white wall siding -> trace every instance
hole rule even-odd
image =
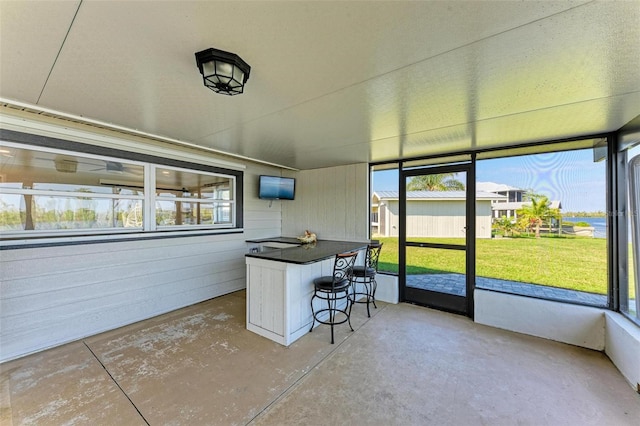
[[[491,238],[492,234],[492,210],[490,201],[476,201],[476,238]]]
[[[443,200],[433,201],[416,201],[408,200],[407,205],[407,236],[412,237],[419,237],[423,236],[436,237],[448,237],[461,238],[465,236],[466,214],[466,208],[465,201],[447,201]]]
[[[262,200],[258,198],[259,186],[259,175],[281,175],[281,170],[268,166],[252,165],[245,171],[244,178],[244,240],[280,236],[282,232],[281,228],[282,224],[282,204],[288,201],[276,201]]]
[[[295,236],[302,235],[306,229],[316,233],[319,239],[350,240],[360,241],[368,238],[369,214],[369,193],[367,185],[369,172],[367,164],[352,165],[296,172],[286,172],[287,176],[296,177],[296,199],[292,201],[281,201],[282,207],[283,224],[282,233],[286,236]]]
[[[275,202],[271,209],[268,202],[257,198],[258,175],[263,174],[280,175],[280,168],[247,163],[244,174],[244,232],[197,236],[13,249],[0,251],[0,362],[21,356],[135,322],[245,288],[246,284],[246,239],[281,235],[281,211]],[[202,159],[203,164],[216,160],[208,157]]]
[[[6,250],[0,252],[0,362],[131,323],[245,288],[245,265],[246,239],[280,235],[281,215],[279,207],[268,209],[268,202],[256,198],[258,174],[279,174],[278,169],[250,166],[245,173],[244,221],[245,233],[190,237]]]
[[[2,292],[0,299],[0,335],[1,359],[5,360],[114,328],[244,288],[244,256],[245,246],[242,233],[212,236],[35,248],[3,251],[0,263]]]
[[[385,210],[386,208],[386,232],[385,236],[395,237],[399,237],[399,201],[394,200],[390,200],[386,202]]]

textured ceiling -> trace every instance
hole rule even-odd
[[[294,168],[306,169],[361,162],[374,162],[599,133],[616,130],[640,114],[640,1],[614,2],[477,2],[332,2],[328,1],[272,2],[203,2],[0,1],[0,98],[25,103]],[[228,98],[204,88],[193,54],[209,47],[236,52],[253,67],[244,94]]]

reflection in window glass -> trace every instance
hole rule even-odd
[[[130,227],[142,227],[141,202],[134,200],[123,200],[88,198],[74,198],[39,196],[33,196],[31,214],[33,222],[33,229],[38,230],[67,229],[115,228]],[[28,230],[27,217],[27,210],[25,207],[23,216],[23,224]]]
[[[1,194],[0,200],[3,210],[0,220],[0,231],[54,230],[67,229],[71,230],[80,229],[113,228],[142,227],[142,200],[61,197],[30,195],[9,195]]]
[[[144,166],[132,162],[118,161],[81,154],[61,154],[60,151],[9,144],[3,150],[0,159],[0,173],[2,183],[0,187],[0,228],[5,235],[64,230],[110,230],[122,228],[143,228],[142,213],[144,176]]]
[[[231,177],[178,169],[157,167],[156,172],[156,201],[155,206],[157,227],[164,227],[206,225],[232,225],[233,209],[232,197],[233,193],[233,181]]]
[[[572,151],[554,152],[477,161],[477,191],[500,194],[505,198],[492,201],[492,234],[490,238],[476,239],[476,287],[599,306],[607,306],[608,279],[607,268],[606,159],[590,148]]]
[[[113,186],[124,186],[138,188],[142,188],[144,183],[143,177],[144,169],[142,165],[121,161],[115,161],[77,154],[73,155],[62,154],[32,149],[13,147],[6,147],[0,159],[0,172],[3,176],[2,188],[20,188],[28,190],[95,193],[111,194]]]
[[[82,185],[74,184],[67,184],[51,183],[35,182],[30,189],[42,191],[51,191],[74,192],[102,194],[110,194],[114,193],[114,187],[107,185],[101,186],[86,184]],[[140,182],[134,182],[140,184]]]
[[[17,231],[24,230],[25,226],[23,218],[25,214],[23,207],[23,196],[16,194],[0,194],[0,231]]]
[[[86,198],[60,197],[29,195],[9,195],[1,194],[0,199],[0,204],[3,208],[3,213],[0,217],[0,231],[40,230],[111,228],[135,227],[142,227],[142,200]]]
[[[237,218],[236,181],[242,174],[231,170],[223,174],[224,169],[206,168],[212,171],[203,171],[165,166],[86,153],[67,151],[8,142],[4,142],[0,154],[0,243],[27,238],[53,237],[69,235],[94,235],[133,232],[153,232],[159,230],[199,230],[235,227]],[[156,184],[145,191],[145,185]]]

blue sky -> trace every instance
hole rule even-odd
[[[551,199],[561,201],[563,211],[606,211],[606,188],[605,184],[606,162],[602,161],[594,163],[592,149],[532,155],[477,161],[477,182],[493,182],[512,186],[524,189],[532,189],[536,192],[547,196]],[[372,185],[374,191],[389,190],[398,190],[398,175],[396,170],[374,173]]]

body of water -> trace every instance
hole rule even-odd
[[[575,223],[580,222],[585,222],[590,224],[590,226],[594,227],[594,238],[606,238],[606,217],[563,217],[563,221],[567,221]]]

